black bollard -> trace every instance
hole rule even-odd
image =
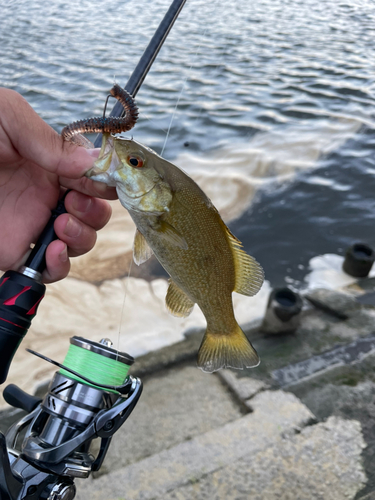
[[[365,243],[356,243],[347,249],[343,266],[343,271],[350,275],[354,277],[360,277],[362,278],[368,276],[374,261],[375,255],[373,249]]]
[[[283,288],[276,288],[270,294],[264,319],[261,327],[261,331],[274,334],[294,332],[299,325],[300,317],[300,313],[302,309],[302,300],[300,295],[285,287]]]

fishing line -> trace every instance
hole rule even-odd
[[[161,156],[163,156],[163,155],[166,145],[175,115],[183,92],[187,81],[188,79],[188,75],[185,79],[178,98],[173,112],[165,139],[163,147],[161,152]],[[194,64],[191,64],[189,71],[192,69],[192,65]]]
[[[149,118],[151,117],[147,115],[142,112],[141,118],[143,119],[144,118],[150,122],[152,124],[157,124],[157,119],[155,118]],[[159,130],[162,131],[167,134],[168,132],[169,131],[163,128],[158,124],[159,126]]]
[[[185,78],[172,115],[168,129],[160,156],[164,156],[163,155],[167,142],[175,115],[185,87],[186,83],[189,78],[189,75],[192,69],[194,63],[195,63],[198,56],[198,53],[201,47],[208,28],[206,27],[204,31],[195,54],[194,55],[189,69],[188,76]],[[219,1],[215,3],[219,4]]]
[[[129,287],[129,280],[131,272],[133,261],[133,256],[132,256],[129,267],[127,277],[125,283],[125,289],[123,301],[120,316],[119,328],[117,338],[117,350],[120,351],[120,340],[121,334],[122,324],[125,308],[125,302],[128,295]]]

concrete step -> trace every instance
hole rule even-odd
[[[360,455],[364,444],[358,422],[333,417],[324,423],[308,425],[315,421],[313,414],[294,395],[280,391],[263,391],[250,400],[253,412],[212,430],[118,470],[81,484],[77,481],[78,491],[77,500],[93,500],[105,498],[109,500],[194,499],[277,499],[337,499],[352,498],[365,482],[366,478],[362,470]]]
[[[111,444],[105,461],[97,476],[118,469],[199,435],[237,419],[247,410],[245,406],[241,407],[234,401],[232,396],[216,375],[207,375],[193,366],[183,366],[167,369],[153,375],[143,377],[144,388],[139,402],[125,424],[116,434]]]

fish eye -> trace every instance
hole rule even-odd
[[[144,163],[144,161],[140,156],[134,155],[129,155],[127,160],[130,165],[137,168],[142,168]]]

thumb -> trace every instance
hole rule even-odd
[[[97,150],[88,150],[65,141],[45,122],[38,115],[21,95],[11,90],[1,88],[0,97],[0,106],[2,110],[1,123],[14,148],[22,158],[29,160],[46,170],[59,176],[77,179],[83,176],[92,166],[98,154]]]

